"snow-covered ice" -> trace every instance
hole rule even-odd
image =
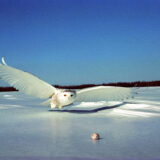
[[[136,94],[134,99],[128,100],[124,102],[96,102],[98,103],[90,102],[77,103],[60,110],[50,111],[49,107],[39,106],[40,100],[31,97],[18,92],[0,92],[0,160],[20,159],[25,160],[32,159],[36,160],[65,159],[78,159],[76,160],[86,159],[90,160],[95,159],[114,159],[112,160],[121,159],[133,160],[138,159],[160,159],[160,87],[146,87],[137,89],[138,94]],[[102,138],[98,141],[93,141],[89,138],[93,132],[98,132]]]

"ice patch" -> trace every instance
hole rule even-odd
[[[120,116],[131,117],[144,117],[148,118],[154,116],[160,116],[160,114],[154,113],[144,112],[131,110],[119,109],[115,109],[109,114],[114,115]]]
[[[6,98],[11,97],[12,97],[12,95],[3,95],[3,97],[8,97]]]
[[[2,96],[6,99],[12,100],[16,100],[17,98],[15,96],[11,95],[4,95]]]
[[[0,110],[3,109],[9,109],[18,108],[22,108],[24,107],[20,105],[16,105],[10,104],[12,105],[6,104],[0,104]]]
[[[111,113],[112,115],[132,117],[147,117],[160,116],[160,106],[157,106],[153,105],[155,106],[148,104],[128,104],[124,105],[119,108],[115,108]]]

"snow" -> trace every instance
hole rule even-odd
[[[90,160],[95,159],[111,159],[115,160],[120,159],[128,160],[143,159],[160,159],[160,124],[159,126],[160,118],[160,87],[146,87],[137,89],[138,94],[136,94],[134,99],[131,99],[124,102],[107,102],[103,101],[99,102],[88,102],[76,103],[73,105],[65,107],[61,110],[56,110],[52,111],[48,108],[38,104],[42,101],[31,96],[27,96],[18,92],[0,92],[0,159],[7,160],[16,159],[26,160],[30,159],[39,160],[43,159],[44,160],[56,159],[60,160],[77,159],[77,160],[86,159]],[[102,139],[98,141],[93,141],[89,138],[93,132],[99,133]]]

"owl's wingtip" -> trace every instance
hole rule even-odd
[[[4,57],[2,57],[1,60],[3,65],[7,65],[4,59]]]

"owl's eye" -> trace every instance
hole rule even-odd
[[[71,98],[73,95],[74,94],[71,94]]]
[[[66,96],[66,94],[63,95]]]

